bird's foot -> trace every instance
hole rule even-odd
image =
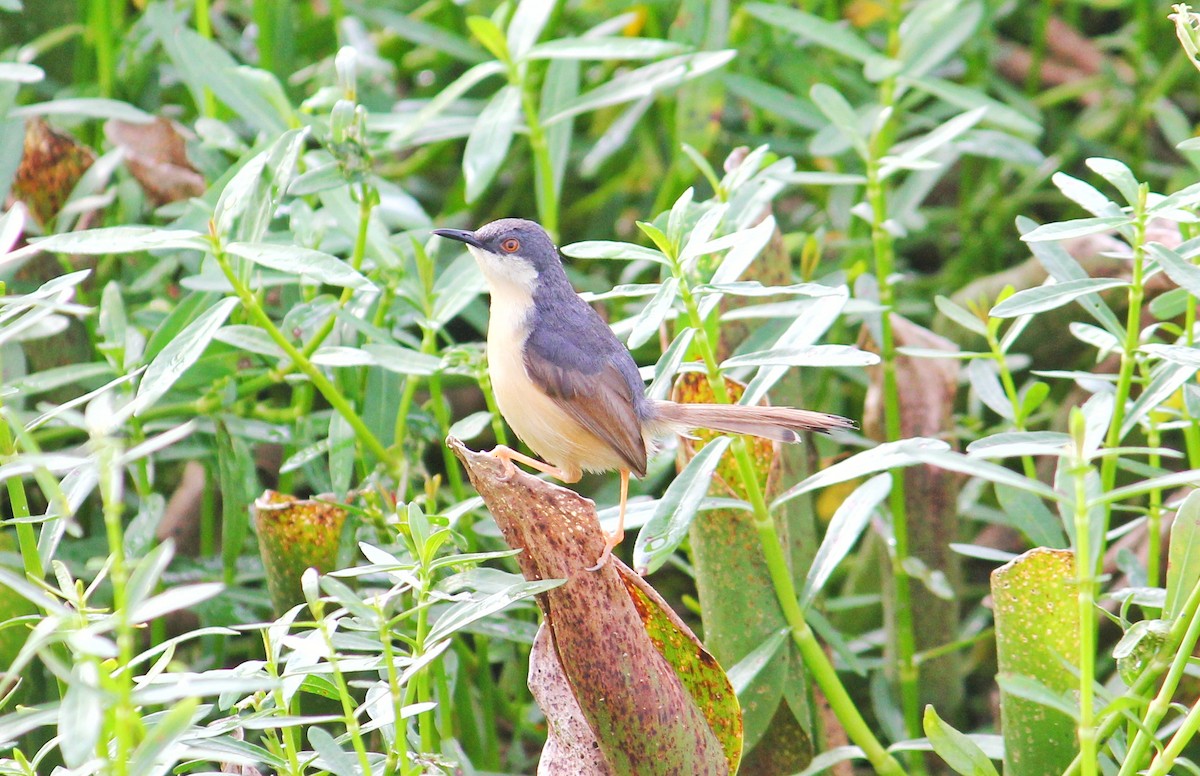
[[[610,535],[606,535],[605,547],[601,555],[595,564],[586,568],[587,571],[594,572],[601,570],[609,561],[612,555],[613,549],[620,544],[624,537],[624,532],[620,531]]]
[[[518,470],[512,459],[513,455],[516,451],[504,445],[498,445],[489,452],[490,455],[499,459],[502,463],[502,473],[498,476],[498,480],[505,482],[509,481],[517,474]]]

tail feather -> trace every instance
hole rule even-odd
[[[654,404],[655,419],[677,433],[698,429],[707,429],[729,433],[747,434],[788,443],[799,442],[801,431],[813,431],[825,433],[840,429],[855,428],[855,422],[840,416],[794,408],[715,404],[696,404],[659,401]]]

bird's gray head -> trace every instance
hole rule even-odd
[[[499,284],[515,284],[531,292],[541,279],[563,275],[562,265],[557,250],[546,231],[537,223],[525,219],[505,218],[487,224],[475,231],[444,229],[434,230],[434,234],[465,243],[493,287]]]

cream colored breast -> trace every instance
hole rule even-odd
[[[489,373],[500,412],[519,437],[545,461],[570,473],[574,480],[582,471],[606,471],[624,466],[621,459],[607,444],[583,427],[532,381],[524,366],[523,345],[528,334],[526,320],[532,305],[531,296],[521,289],[505,284],[493,284],[487,347]]]

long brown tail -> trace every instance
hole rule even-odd
[[[840,416],[794,408],[735,405],[678,403],[669,401],[656,401],[654,405],[655,419],[676,432],[685,432],[694,429],[707,429],[729,433],[746,434],[791,443],[800,441],[800,431],[815,431],[825,433],[835,430],[854,428],[855,422]]]

